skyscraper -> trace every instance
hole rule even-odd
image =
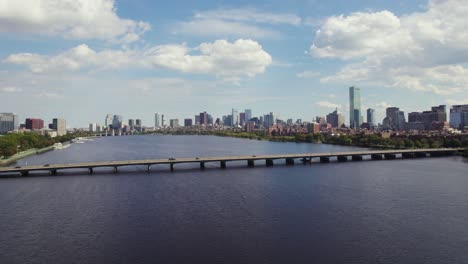
[[[452,128],[464,130],[463,129],[468,126],[468,104],[465,105],[453,105],[451,109],[450,110],[450,125]]]
[[[42,119],[34,118],[27,118],[25,121],[25,125],[26,129],[34,130],[41,129],[44,127],[44,121]]]
[[[232,118],[231,122],[232,121],[231,125],[234,126],[235,126],[239,125],[239,115],[238,110],[237,110],[233,108],[232,111]]]
[[[135,122],[135,126],[141,128],[142,126],[142,120],[140,119],[136,119]]]
[[[371,126],[375,126],[375,110],[371,108],[368,108],[367,111],[367,123]]]
[[[252,117],[252,110],[250,109],[246,109],[244,110],[245,116],[245,121],[250,121],[250,120]]]
[[[57,132],[57,136],[62,136],[67,134],[66,127],[66,120],[64,119],[54,118],[53,121],[53,130],[54,128]]]
[[[113,129],[118,129],[120,128],[122,124],[123,118],[121,115],[115,115],[113,116],[112,125]]]
[[[330,124],[334,128],[339,128],[343,125],[344,121],[343,117],[339,112],[338,114],[337,109],[335,109],[335,111],[331,113],[326,116],[326,122]]]
[[[161,127],[161,117],[159,113],[155,113],[155,128],[157,128]]]
[[[111,114],[107,114],[105,120],[105,127],[108,128],[109,128],[110,125],[112,125],[113,117],[113,115]]]
[[[208,116],[207,112],[202,112],[204,113],[200,113],[199,116],[199,124],[202,125],[207,126],[208,124]]]
[[[165,115],[163,114],[161,114],[161,127],[163,127],[163,129],[166,125]]]
[[[18,115],[17,115],[13,113],[0,113],[0,133],[3,133],[15,130],[16,129],[19,127],[19,122]]]
[[[360,88],[353,86],[349,88],[349,102],[350,110],[349,108],[350,120],[350,127],[353,128],[359,128],[362,122],[361,117],[361,107],[360,92]]]
[[[397,107],[390,107],[386,109],[386,116],[383,123],[388,128],[386,129],[399,130],[404,130],[406,121],[405,116],[403,111],[402,111]]]

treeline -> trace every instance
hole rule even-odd
[[[44,148],[60,142],[61,143],[67,142],[75,138],[84,135],[78,134],[68,134],[63,136],[52,138],[48,136],[44,136],[33,133],[26,133],[20,134],[11,133],[0,137],[0,157],[6,158],[12,156],[17,153],[23,151],[36,148]]]
[[[293,136],[274,136],[262,131],[253,132],[223,131],[194,131],[187,130],[185,131],[171,131],[159,132],[164,134],[179,135],[213,135],[227,137],[233,137],[260,140],[264,140],[280,142],[296,142],[319,143],[375,148],[401,149],[404,148],[438,148],[442,147],[453,148],[466,148],[465,155],[468,155],[468,136],[449,137],[437,136],[430,137],[422,136],[392,137],[388,138],[384,138],[377,135],[366,135],[362,134],[333,136],[328,134],[297,134]]]

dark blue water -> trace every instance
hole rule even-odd
[[[228,164],[228,170],[219,169],[219,164],[207,164],[207,170],[200,171],[195,164],[179,166],[173,174],[164,166],[154,168],[151,174],[144,173],[145,168],[124,168],[117,175],[104,168],[99,174],[88,175],[80,171],[61,173],[57,176],[44,176],[0,179],[0,263],[355,263],[468,263],[468,162],[461,157],[446,157],[409,160],[371,161],[287,166],[279,164],[270,169],[261,164],[252,169],[242,164]],[[343,147],[324,145],[263,142],[228,138],[193,136],[135,136],[103,138],[21,160],[19,164],[33,164],[107,160],[251,154],[292,153],[351,150]]]

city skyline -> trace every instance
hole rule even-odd
[[[310,120],[317,115],[325,116],[336,108],[348,119],[349,103],[346,94],[349,86],[361,87],[361,115],[365,117],[364,109],[375,108],[375,119],[382,120],[385,116],[385,108],[396,105],[408,113],[440,104],[452,105],[468,103],[468,71],[465,66],[467,62],[468,40],[458,33],[464,31],[465,12],[468,8],[468,3],[462,0],[369,2],[360,0],[346,2],[336,1],[321,3],[314,1],[254,3],[233,2],[221,5],[208,2],[196,4],[173,0],[160,10],[155,2],[142,0],[140,4],[123,1],[80,1],[75,4],[54,5],[48,1],[42,1],[42,5],[26,1],[5,5],[0,12],[0,26],[2,39],[0,54],[0,112],[14,112],[22,117],[37,116],[47,120],[60,116],[70,121],[70,127],[87,127],[89,122],[103,122],[92,118],[110,113],[120,113],[128,117],[139,117],[148,122],[154,118],[154,112],[170,113],[171,117],[182,120],[197,111],[206,111],[215,116],[221,116],[231,109],[254,108],[257,114],[273,112],[284,120],[291,117]],[[78,14],[88,14],[90,21]],[[443,24],[431,23],[443,19]],[[37,17],[29,16],[31,10]]]

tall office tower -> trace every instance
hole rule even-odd
[[[140,127],[141,129],[142,125],[142,120],[140,119],[136,119],[135,121],[135,125],[136,127]]]
[[[367,123],[371,126],[375,126],[375,110],[371,108],[368,108],[367,111]]]
[[[122,124],[123,118],[121,115],[115,115],[113,116],[112,125],[113,129],[118,129],[120,128]]]
[[[237,110],[233,108],[232,111],[232,115],[231,126],[235,126],[239,125],[239,115],[238,110]]]
[[[130,119],[128,120],[128,124],[130,127],[134,127],[135,125],[135,120],[134,119]]]
[[[406,121],[405,117],[404,112],[399,110],[399,108],[395,107],[390,107],[386,109],[386,116],[383,123],[390,129],[397,130],[404,130]]]
[[[42,119],[34,118],[27,118],[25,121],[25,125],[26,129],[35,130],[42,129],[44,126],[44,121]]]
[[[329,113],[326,117],[326,122],[330,124],[334,128],[340,128],[343,124],[344,122],[343,117],[339,112],[338,114],[337,109],[335,109],[335,111],[331,113]]]
[[[161,127],[161,117],[159,113],[155,113],[155,128],[157,128]]]
[[[163,127],[163,129],[166,125],[165,115],[163,114],[161,114],[161,127]]]
[[[179,120],[177,119],[170,119],[170,126],[171,128],[175,128],[179,127]]]
[[[184,125],[185,127],[189,127],[192,126],[192,119],[191,118],[188,118],[184,119]]]
[[[349,108],[350,120],[350,127],[356,129],[360,126],[362,122],[361,117],[361,107],[360,92],[360,88],[353,86],[349,88],[349,102],[350,110]]]
[[[202,125],[207,126],[208,124],[208,115],[206,111],[204,112],[199,114],[199,124]]]
[[[17,115],[13,113],[0,113],[0,133],[7,133],[5,132],[13,131],[19,127],[19,122],[18,115]]]
[[[242,126],[243,125],[246,123],[245,112],[241,112],[239,115],[239,122]]]
[[[98,129],[98,124],[96,123],[90,123],[89,126],[89,132],[99,132]]]
[[[462,130],[466,129],[467,126],[468,128],[468,104],[464,104],[466,105],[453,105],[451,109],[450,110],[450,126],[453,128]]]
[[[263,123],[266,128],[270,128],[271,127],[275,124],[275,120],[274,116],[272,112],[271,112],[268,114],[263,116]]]
[[[113,115],[111,114],[107,114],[105,120],[105,127],[108,128],[112,125],[113,117]]]
[[[62,136],[67,134],[66,127],[66,121],[65,119],[55,118],[53,120],[53,130],[54,128],[57,132],[57,136]]]
[[[245,115],[245,119],[246,121],[250,121],[251,118],[252,120],[252,110],[250,109],[245,109],[244,111]]]

